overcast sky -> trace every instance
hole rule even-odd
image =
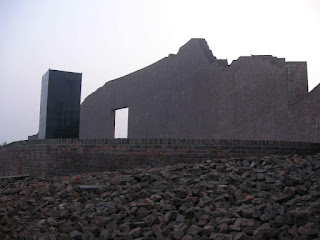
[[[254,54],[272,55],[285,58],[289,61],[308,61],[309,91],[320,82],[320,54],[319,50],[320,38],[320,0],[258,0],[210,1],[164,0],[159,1],[121,0],[0,0],[0,143],[27,139],[27,136],[38,132],[41,82],[42,75],[50,68],[59,70],[83,72],[81,102],[91,93],[108,81],[122,76],[144,67],[172,53],[176,53],[190,38],[205,38],[216,58],[228,59],[229,63],[239,57]]]

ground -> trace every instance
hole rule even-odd
[[[22,180],[1,180],[0,185],[0,239],[181,239],[185,240],[196,239],[320,239],[320,155],[306,156],[291,155],[289,156],[274,156],[216,159],[211,159],[195,164],[181,164],[159,168],[139,169],[115,172],[90,173],[76,176],[47,178],[29,177]]]

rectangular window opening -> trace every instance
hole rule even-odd
[[[115,110],[115,125],[114,138],[128,138],[128,120],[129,108],[127,107],[128,108],[123,108]]]

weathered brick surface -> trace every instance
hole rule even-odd
[[[289,119],[292,126],[291,131],[293,141],[299,139],[304,139],[307,141],[320,142],[320,115],[318,111],[320,108],[320,86],[318,86],[310,92],[307,96],[303,98],[292,106],[289,111],[290,115]]]
[[[36,140],[15,142],[0,148],[0,176],[31,174],[43,176],[66,175],[97,171],[113,171],[121,169],[130,169],[147,166],[156,167],[181,163],[190,163],[199,161],[206,159],[230,157],[261,156],[267,154],[310,154],[318,152],[320,148],[320,144],[316,143],[272,141],[229,140],[207,139],[52,139],[50,140]]]
[[[241,57],[229,65],[215,58],[204,39],[192,39],[180,49],[176,55],[171,55],[145,68],[115,80],[109,82],[87,97],[81,105],[80,128],[80,138],[114,138],[114,110],[129,106],[128,131],[128,138],[197,138],[274,140],[320,142],[320,137],[318,124],[320,99],[319,87],[308,93],[307,62],[289,62],[284,59],[266,55]]]

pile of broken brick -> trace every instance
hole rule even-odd
[[[274,156],[216,159],[207,160],[194,164],[181,164],[159,168],[150,168],[86,174],[67,177],[40,178],[30,176],[23,179],[0,181],[0,239],[161,239],[220,239],[224,240],[255,239],[315,239],[320,237],[320,155],[306,156],[289,155],[291,156]]]

